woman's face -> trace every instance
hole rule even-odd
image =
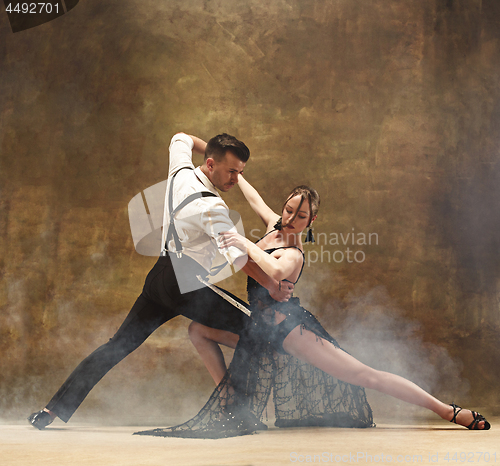
[[[282,212],[282,224],[284,225],[283,230],[292,233],[300,233],[308,226],[311,213],[309,203],[306,198],[302,203],[302,205],[300,205],[302,197],[298,195],[288,200]],[[287,223],[292,219],[294,220],[290,223]]]

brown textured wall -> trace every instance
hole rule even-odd
[[[476,405],[498,405],[500,303],[499,229],[500,171],[498,147],[500,142],[500,6],[496,0],[363,0],[115,1],[86,0],[64,17],[30,30],[12,35],[6,16],[0,16],[0,411],[6,417],[23,416],[45,403],[79,360],[112,335],[133,302],[154,259],[135,254],[128,224],[127,204],[136,193],[165,179],[169,138],[181,130],[207,138],[226,130],[248,143],[253,155],[245,173],[273,208],[279,209],[288,190],[296,184],[312,184],[322,195],[321,213],[314,230],[323,234],[315,246],[307,248],[309,265],[297,292],[333,333],[373,364],[410,375],[418,373],[417,382],[440,394],[469,396]],[[152,413],[161,419],[180,406],[193,413],[212,387],[186,338],[186,320],[180,318],[166,326],[104,379],[79,412],[79,416],[102,414],[121,423]],[[259,226],[237,190],[225,196],[230,206],[242,213],[247,232]],[[339,234],[372,234],[372,244],[343,244]],[[336,262],[349,245],[364,261]],[[227,287],[243,295],[243,277],[228,281]],[[388,365],[373,357],[374,350],[400,365]],[[206,389],[196,393],[193,382]]]

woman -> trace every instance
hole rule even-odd
[[[373,369],[361,363],[342,349],[309,312],[299,306],[297,298],[292,298],[289,304],[278,303],[271,298],[265,289],[249,277],[248,288],[250,305],[252,312],[252,325],[239,341],[237,335],[208,328],[196,323],[190,325],[190,337],[218,386],[207,404],[197,416],[183,425],[168,429],[158,429],[148,434],[167,436],[200,436],[213,437],[237,435],[265,428],[259,420],[273,387],[277,425],[331,425],[365,427],[372,425],[371,411],[361,387],[370,388],[431,410],[443,418],[471,429],[487,430],[491,426],[479,413],[444,404],[413,383],[399,376]],[[301,274],[304,263],[302,233],[316,219],[319,206],[319,197],[314,189],[304,186],[295,188],[284,204],[281,218],[268,207],[254,188],[240,176],[239,185],[251,206],[267,226],[266,235],[255,245],[237,233],[229,232],[223,233],[222,247],[235,246],[246,251],[254,263],[275,280],[296,283]],[[230,367],[227,372],[218,344],[237,348]],[[349,406],[342,411],[338,411],[338,405]]]

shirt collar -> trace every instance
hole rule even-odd
[[[198,166],[194,171],[196,175],[205,187],[210,191],[220,197],[218,192],[216,188],[206,175],[202,172],[201,168]]]

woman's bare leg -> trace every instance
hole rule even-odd
[[[373,389],[405,401],[431,410],[444,419],[450,421],[453,417],[454,412],[452,407],[443,403],[429,394],[412,382],[400,376],[386,372],[376,370],[365,365],[353,357],[322,338],[307,330],[297,327],[284,339],[283,348],[287,353],[300,359],[347,383]],[[456,420],[459,425],[468,426],[474,419],[471,411],[463,409],[457,416]],[[481,430],[484,426],[484,420],[477,425]]]
[[[188,329],[189,336],[191,341],[197,350],[214,381],[218,385],[222,379],[227,369],[222,351],[219,346],[220,344],[234,349],[238,342],[239,336],[230,332],[211,328],[193,321],[190,325]]]

